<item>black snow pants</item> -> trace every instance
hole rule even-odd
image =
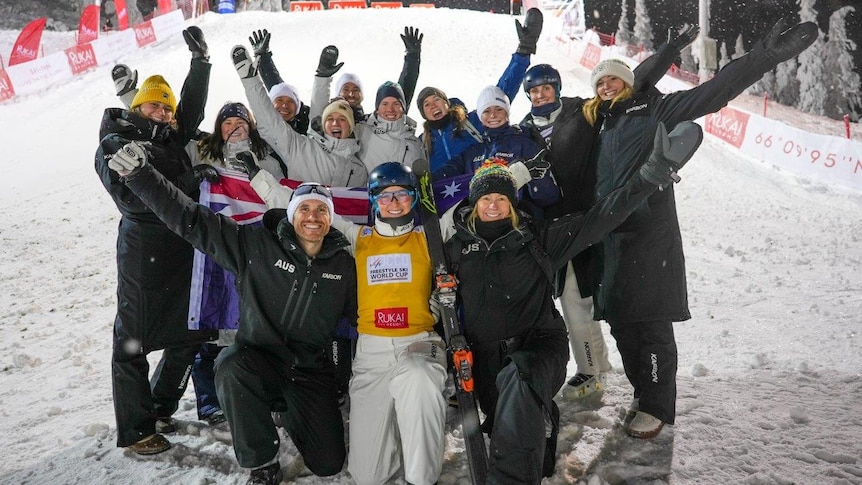
[[[668,321],[620,323],[609,322],[612,335],[615,339],[622,359],[625,372],[634,389],[634,397],[639,400],[639,409],[655,417],[668,424],[673,425],[675,420],[676,380],[678,358],[672,322]]]
[[[256,347],[237,343],[224,349],[216,360],[216,388],[222,408],[230,425],[235,453],[240,467],[256,468],[272,460],[277,454],[279,447],[279,436],[271,415],[278,405],[285,429],[302,456],[306,465],[316,476],[329,476],[339,473],[342,469],[346,456],[342,416],[338,404],[335,371],[331,365],[321,369],[303,369],[288,367],[269,353]]]

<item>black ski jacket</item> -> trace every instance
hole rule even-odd
[[[563,196],[558,204],[544,209],[545,217],[552,218],[589,209],[595,201],[596,167],[591,153],[598,139],[600,120],[594,127],[588,123],[583,113],[583,106],[586,100],[579,97],[561,97],[561,110],[554,122],[550,140],[546,142],[540,133],[541,128],[536,125],[532,114],[528,114],[521,123],[539,145],[548,149],[547,159],[551,164],[553,174]],[[652,55],[634,69],[635,81],[634,92],[657,92],[654,87],[679,55],[679,49],[665,43]],[[591,296],[596,283],[593,250],[586,250],[573,259],[578,285],[582,297]],[[565,266],[557,279],[557,292],[562,290],[565,273]]]
[[[483,349],[496,349],[506,339],[514,339],[519,349],[509,355],[539,395],[549,402],[565,378],[565,363],[568,359],[567,330],[553,302],[552,275],[578,253],[593,244],[626,219],[657,188],[636,176],[623,188],[598,201],[590,211],[532,223],[526,213],[519,213],[523,222],[517,231],[513,229],[495,241],[486,241],[467,227],[466,218],[472,209],[465,200],[455,211],[455,234],[447,243],[447,255],[459,281],[459,294],[464,316],[465,336],[476,352],[476,366],[483,367]],[[533,353],[553,353],[562,359],[562,367],[556,359],[537,358]]]
[[[106,165],[112,156],[127,143],[134,140],[148,142],[152,166],[169,180],[178,183],[192,167],[185,145],[194,138],[204,115],[210,69],[210,63],[192,60],[190,71],[185,81],[175,115],[176,127],[150,121],[133,112],[117,108],[105,109],[100,128],[100,144],[95,157],[95,171],[121,213],[117,239],[118,307],[115,323],[115,337],[121,342],[130,339],[140,342],[142,352],[205,341],[218,336],[209,331],[189,331],[187,322],[193,253],[192,247],[168,229],[144,203],[128,189],[117,174]],[[198,186],[183,187],[191,197],[198,197]]]
[[[594,292],[595,318],[617,323],[652,321],[683,321],[689,319],[684,257],[673,191],[672,186],[654,194],[620,226],[604,238],[598,262],[602,279]],[[749,54],[733,61],[716,74],[714,78],[692,89],[665,95],[640,93],[611,107],[607,101],[600,108],[603,123],[599,142],[593,153],[597,176],[596,197],[602,197],[626,183],[648,159],[653,147],[654,135],[659,122],[663,122],[669,132],[678,122],[695,119],[718,110],[762,76],[764,63],[757,61],[758,56]]]
[[[235,274],[240,302],[237,344],[258,347],[270,353],[287,367],[306,368],[322,368],[328,365],[323,350],[332,343],[338,321],[344,316],[356,322],[356,273],[354,260],[346,250],[349,243],[341,233],[333,228],[325,238],[321,252],[316,257],[309,257],[298,244],[292,224],[282,217],[274,226],[238,225],[228,217],[218,215],[184,195],[148,164],[125,177],[126,185],[160,217],[166,225],[198,249],[213,258],[216,263]]]

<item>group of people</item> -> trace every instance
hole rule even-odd
[[[441,216],[449,270],[458,277],[463,330],[473,350],[477,400],[485,417],[482,428],[489,437],[488,483],[536,483],[553,474],[560,415],[553,398],[561,390],[576,397],[602,389],[601,375],[610,369],[599,320],[607,320],[635,394],[625,428],[634,438],[652,438],[675,419],[676,353],[672,322],[688,319],[683,255],[673,193],[676,173],[700,145],[702,132],[691,120],[717,110],[776,65],[806,49],[817,35],[811,23],[776,26],[751,52],[720,70],[712,80],[688,91],[664,95],[653,87],[698,30],[684,30],[633,71],[623,61],[608,58],[593,69],[591,99],[562,97],[561,73],[548,64],[529,65],[542,29],[541,12],[532,8],[516,26],[520,44],[497,84],[481,91],[475,112],[434,86],[421,89],[416,99],[425,124],[419,138],[406,112],[415,90],[423,35],[411,27],[404,30],[405,62],[399,81],[379,85],[372,114],[362,110],[363,86],[357,75],[344,72],[336,82],[336,98],[329,100],[332,77],[342,68],[335,45],[322,49],[310,105],[305,105],[275,67],[266,30],[251,33],[252,52],[239,45],[230,54],[250,104],[226,103],[220,110],[212,133],[201,132],[210,66],[204,34],[195,26],[182,32],[193,58],[179,101],[162,76],[151,76],[137,87],[137,72],[121,64],[111,72],[126,109],[105,109],[95,169],[121,213],[117,247],[118,284],[112,371],[118,445],[141,455],[167,451],[172,420],[190,373],[194,378],[199,417],[215,425],[226,417],[239,466],[250,469],[249,483],[279,483],[277,424],[285,428],[311,472],[324,477],[346,469],[356,484],[382,484],[401,476],[411,484],[433,484],[440,478],[444,455],[448,366],[446,344],[435,328],[438,318],[427,239],[416,211],[418,182],[410,167],[415,159],[428,158],[434,177],[471,173],[468,197]],[[220,331],[189,330],[188,298],[194,248],[231,273],[239,298]],[[259,224],[241,225],[197,203],[200,181],[216,182],[224,172],[243,173],[269,209]],[[336,215],[330,186],[367,187],[372,217],[362,226]],[[532,104],[529,116],[512,126],[508,108],[521,87]],[[328,355],[339,340],[354,357],[346,371]],[[349,395],[349,436],[358,446],[346,446],[340,405],[343,392]],[[147,353],[164,348],[162,359],[148,383]],[[579,372],[565,385],[570,346]],[[305,182],[291,190],[278,181],[287,177]]]

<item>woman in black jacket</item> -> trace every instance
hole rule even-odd
[[[487,417],[482,429],[490,435],[489,483],[539,484],[543,476],[552,476],[554,468],[559,412],[552,398],[565,381],[568,352],[566,327],[553,302],[553,273],[620,223],[660,186],[671,182],[671,172],[687,160],[700,143],[700,128],[691,123],[684,140],[674,142],[688,148],[682,156],[665,157],[661,143],[650,163],[623,188],[598,201],[591,211],[534,223],[526,213],[513,209],[517,191],[515,178],[505,165],[489,163],[479,168],[471,181],[469,198],[447,214],[455,220],[444,227],[456,230],[447,243],[450,268],[460,281],[459,296],[463,308],[465,335],[473,350],[474,360],[473,372],[479,404]],[[545,423],[552,423],[552,433],[547,437]]]
[[[183,32],[193,54],[190,71],[183,87],[181,101],[178,105],[173,92],[162,76],[152,76],[144,81],[128,109],[110,108],[105,110],[100,130],[100,144],[95,157],[95,169],[121,214],[117,240],[118,306],[114,326],[112,364],[113,398],[117,423],[117,445],[141,454],[154,454],[170,449],[170,442],[159,433],[174,431],[170,416],[176,411],[200,343],[218,337],[216,332],[190,331],[187,327],[193,248],[168,229],[145,204],[128,189],[107,163],[125,144],[133,140],[145,143],[152,153],[152,166],[170,180],[180,185],[193,197],[197,197],[198,183],[203,171],[193,169],[184,147],[195,135],[203,116],[210,70],[202,34],[195,26]],[[162,358],[149,383],[147,353],[164,348]]]
[[[673,425],[675,416],[677,350],[671,322],[689,320],[683,249],[672,188],[654,194],[621,225],[603,239],[599,265],[601,277],[594,294],[596,318],[608,320],[622,358],[626,374],[634,388],[633,418],[627,425],[628,434],[641,439],[657,436],[665,423]],[[779,63],[796,56],[816,39],[818,28],[810,21],[785,30],[786,24],[779,22],[766,38],[756,44],[750,53],[728,64],[709,81],[689,90],[666,95],[634,92],[630,83],[633,74],[621,60],[609,59],[596,66],[590,78],[597,96],[584,104],[584,115],[600,132],[600,140],[593,154],[596,170],[596,197],[601,198],[626,184],[648,158],[652,146],[651,139],[657,125],[662,123],[669,127],[717,111]]]
[[[553,174],[562,192],[560,203],[545,208],[545,217],[553,218],[568,213],[588,210],[594,202],[595,182],[595,166],[590,159],[591,150],[598,140],[598,127],[584,119],[583,104],[589,100],[579,97],[560,97],[561,79],[559,72],[548,64],[539,64],[531,67],[526,73],[522,86],[532,104],[531,111],[522,121],[522,125],[542,147],[547,147],[546,160],[550,162]],[[602,374],[612,370],[600,322],[594,320],[592,296],[594,249],[590,248],[580,253],[557,274],[557,281],[560,305],[568,330],[570,343],[577,370],[563,391],[565,398],[580,398],[604,388]],[[633,85],[636,92],[654,91],[654,85],[664,74],[683,48],[694,40],[700,29],[692,26],[671,39],[635,68]]]

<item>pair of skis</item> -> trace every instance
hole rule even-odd
[[[472,372],[472,354],[461,329],[456,308],[457,282],[455,276],[449,273],[445,257],[444,243],[433,193],[428,160],[418,160],[413,163],[412,169],[418,180],[419,188],[419,208],[428,245],[436,286],[435,292],[441,307],[441,319],[447,345],[455,371],[456,393],[472,483],[479,485],[485,484],[488,472],[488,456],[482,431],[480,425],[477,405],[474,392],[474,382]]]

